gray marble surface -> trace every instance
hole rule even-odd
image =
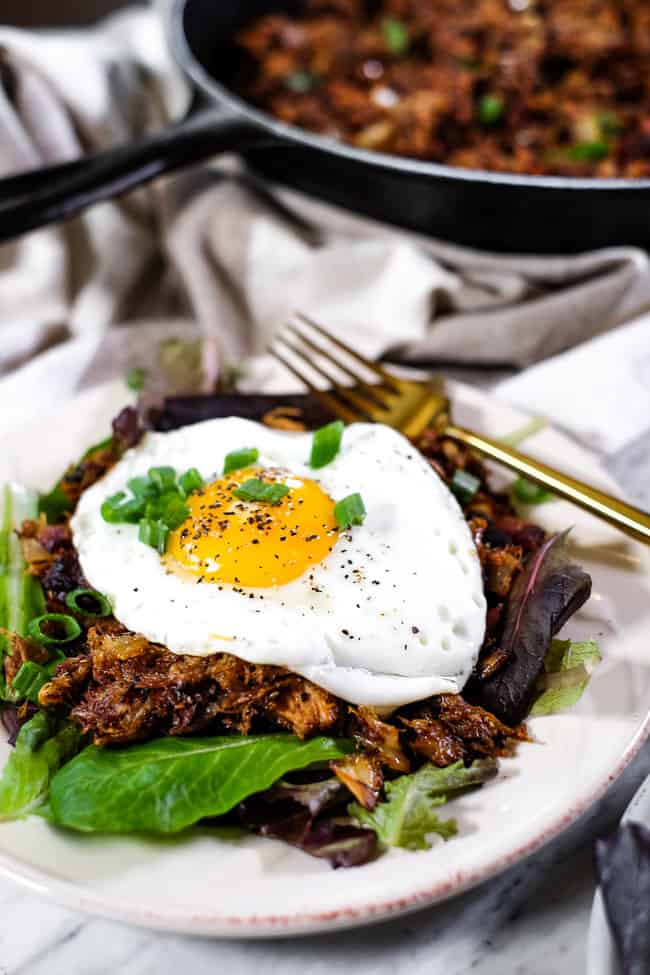
[[[587,928],[594,887],[592,848],[594,837],[612,828],[650,767],[650,743],[606,796],[577,823],[541,851],[473,891],[442,905],[395,921],[360,930],[292,940],[253,942],[237,941],[221,942],[162,934],[74,914],[0,878],[0,975],[176,975],[180,972],[197,975],[219,972],[239,975],[343,975],[349,971],[359,975],[525,975],[578,975],[584,971]],[[604,463],[637,502],[650,509],[650,429],[646,434]]]

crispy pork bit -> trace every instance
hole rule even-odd
[[[227,654],[198,657],[176,655],[123,628],[114,621],[103,621],[89,629],[87,636],[88,655],[72,658],[60,664],[53,679],[41,690],[40,701],[43,706],[74,705],[70,715],[98,745],[123,744],[163,734],[177,735],[194,733],[212,727],[248,734],[254,726],[272,724],[287,729],[300,737],[330,731],[339,719],[341,706],[335,698],[309,682],[281,668],[250,664]]]
[[[30,661],[40,664],[46,663],[49,655],[47,650],[35,643],[7,630],[0,629],[0,633],[7,641],[7,651],[4,655],[4,670],[6,682],[11,683],[23,664]]]
[[[423,717],[410,719],[402,718],[402,722],[412,733],[411,748],[438,767],[446,767],[466,757],[466,750],[461,740],[457,737],[438,719],[430,717]]]
[[[410,763],[403,750],[398,729],[393,725],[380,720],[374,708],[362,707],[350,710],[355,719],[353,722],[352,735],[355,741],[364,749],[377,756],[382,764],[397,772],[406,773],[410,771]]]
[[[383,784],[383,777],[380,760],[377,756],[361,753],[331,762],[330,765],[335,774],[363,807],[370,810],[374,808],[378,802]]]

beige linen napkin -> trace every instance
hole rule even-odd
[[[273,190],[282,201],[320,232],[321,246],[309,242],[241,177],[236,162],[221,160],[138,192],[118,203],[100,205],[67,226],[35,233],[0,250],[0,404],[0,430],[31,411],[43,413],[80,387],[133,365],[150,365],[160,342],[176,336],[203,340],[203,371],[197,388],[209,386],[219,365],[248,360],[242,384],[251,388],[287,389],[289,381],[262,353],[271,335],[295,309],[311,312],[335,331],[350,338],[366,353],[411,362],[526,366],[608,330],[650,300],[650,274],[646,254],[633,248],[616,248],[564,259],[490,255],[392,230],[282,189]],[[149,132],[183,110],[189,96],[166,52],[162,28],[154,10],[138,9],[113,17],[96,29],[58,34],[33,34],[0,28],[0,175],[69,157]]]

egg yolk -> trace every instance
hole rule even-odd
[[[296,477],[280,470],[249,468],[231,473],[188,497],[189,516],[181,526],[170,534],[167,552],[173,569],[175,564],[208,582],[254,587],[280,586],[296,579],[325,558],[336,542],[338,534],[333,501],[315,481]],[[278,504],[240,500],[233,493],[242,483],[251,478],[258,478],[266,482],[285,484],[290,490]]]

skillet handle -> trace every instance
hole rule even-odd
[[[242,117],[212,109],[200,111],[154,135],[133,143],[98,153],[86,159],[34,171],[0,181],[0,244],[35,229],[72,218],[91,205],[117,197],[162,175],[202,161],[222,152],[233,152],[271,142],[268,135]]]

